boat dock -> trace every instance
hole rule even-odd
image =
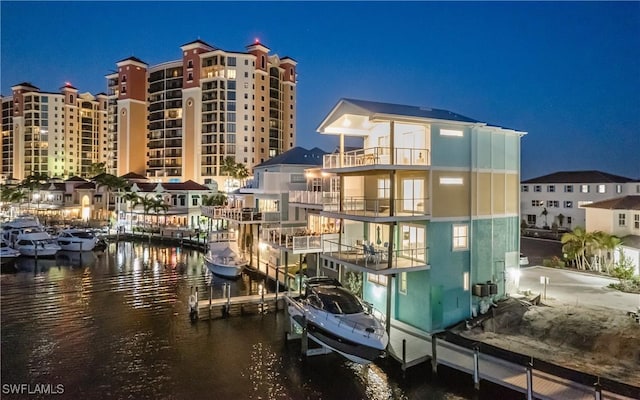
[[[203,320],[210,319],[223,318],[231,316],[239,316],[247,314],[255,314],[271,312],[283,309],[284,305],[283,293],[264,293],[255,295],[235,296],[226,295],[226,297],[213,299],[209,298],[197,301],[197,318]],[[227,288],[226,293],[230,293]]]

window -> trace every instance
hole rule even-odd
[[[573,208],[573,202],[571,201],[564,201],[564,208]]]
[[[385,275],[379,275],[375,274],[369,273],[367,275],[367,280],[372,283],[384,286],[388,285],[387,284],[387,276]]]
[[[572,217],[570,216],[568,216],[567,218],[567,222],[570,226],[572,222]]]
[[[528,185],[522,185],[521,187],[521,191],[524,192],[528,192],[529,190],[529,189]]]
[[[378,198],[381,199],[386,199],[390,198],[390,179],[386,178],[388,179],[378,179],[377,182],[377,186]]]
[[[605,193],[606,191],[606,186],[603,184],[601,184],[597,186],[597,192],[600,193]]]
[[[232,69],[228,69],[230,70],[227,70],[227,78],[230,79],[236,79],[236,70]]]
[[[541,185],[535,185],[534,188],[534,192],[541,192]]]
[[[581,185],[580,188],[580,192],[583,193],[589,193],[590,189],[589,185]]]
[[[544,203],[542,200],[532,200],[531,205],[532,203],[532,207],[542,207]]]
[[[406,272],[402,272],[399,277],[399,289],[398,289],[400,293],[406,295],[407,293],[407,274]]]
[[[464,250],[468,249],[468,224],[457,224],[453,226],[453,250]]]
[[[572,193],[573,191],[573,185],[565,185],[564,188],[564,192],[568,193]]]
[[[618,215],[618,222],[619,226],[626,226],[626,215],[622,213],[621,213],[619,214]]]
[[[548,200],[547,203],[547,207],[559,207],[559,201],[555,200],[557,201],[552,200]]]
[[[640,229],[640,214],[635,214],[634,217],[634,228],[636,229]]]
[[[537,217],[535,214],[527,214],[527,224],[530,226],[534,226],[536,225],[536,221]]]
[[[193,62],[192,60],[188,60],[187,67],[188,68],[193,68]]]
[[[194,196],[193,198],[192,196],[192,206],[197,206],[198,204],[198,198]]]
[[[192,81],[193,79],[193,74],[194,73],[190,72],[189,71],[187,79],[188,81]]]
[[[440,131],[440,135],[443,136],[463,137],[463,131],[461,130],[455,130],[445,129],[441,129]]]
[[[439,181],[441,185],[459,185],[463,184],[463,178],[442,177],[441,177],[440,177]]]
[[[555,185],[547,185],[547,192],[555,192]]]
[[[617,184],[616,187],[616,193],[618,193],[618,194],[622,192],[622,186],[621,184]]]

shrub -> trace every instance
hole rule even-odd
[[[565,268],[565,263],[556,256],[555,256],[550,259],[544,259],[543,262],[543,266],[551,268]]]

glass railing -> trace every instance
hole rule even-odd
[[[391,268],[394,269],[428,267],[428,247],[416,247],[405,249],[389,249],[388,247],[365,244],[350,245],[343,242],[332,240],[324,240],[324,254],[345,263],[367,268],[375,271],[379,271]],[[388,265],[391,260],[391,266]]]
[[[339,198],[339,192],[307,191],[289,191],[289,203],[315,204],[319,205],[332,204],[338,204]]]
[[[332,234],[338,232],[326,232],[322,234],[317,232],[314,232],[306,228],[298,227],[282,227],[278,228],[268,228],[262,230],[262,240],[275,245],[285,247],[294,251],[322,251],[322,235],[327,234]]]
[[[332,210],[343,214],[364,216],[373,217],[391,217],[391,206],[392,201],[389,199],[369,198],[361,196],[352,196],[350,197],[345,197],[342,206],[342,210],[338,212],[338,208]],[[429,198],[403,198],[393,200],[395,212],[394,216],[419,216],[430,215]]]
[[[262,212],[252,208],[232,208],[220,206],[201,206],[201,212],[203,216],[215,219],[226,219],[241,222],[280,222],[280,212]]]
[[[387,166],[394,165],[405,165],[426,166],[430,165],[429,150],[424,148],[394,148],[394,163],[391,165],[391,149],[388,147],[372,147],[374,148],[360,149],[343,153],[323,155],[323,168],[327,169],[378,165],[383,165]]]

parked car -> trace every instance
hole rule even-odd
[[[519,264],[520,266],[524,266],[529,265],[529,261],[527,256],[522,253],[520,253],[520,259]]]

